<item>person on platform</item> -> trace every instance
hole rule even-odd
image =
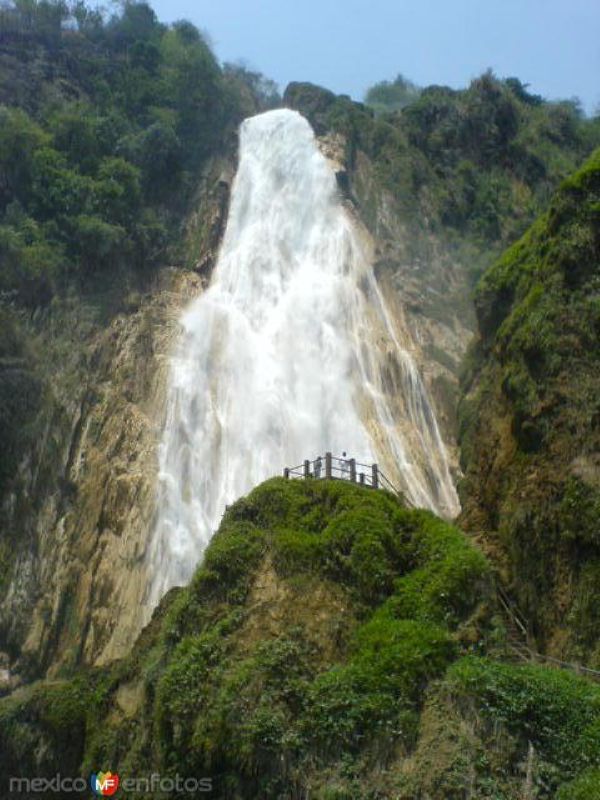
[[[342,479],[349,479],[350,467],[349,461],[347,458],[347,453],[344,451],[342,454],[341,465],[341,469]]]
[[[321,457],[319,456],[315,459],[314,466],[314,478],[318,479],[321,477],[322,461]]]

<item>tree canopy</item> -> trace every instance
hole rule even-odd
[[[0,83],[0,292],[16,293],[20,301],[35,305],[46,300],[63,280],[84,280],[91,273],[125,266],[146,267],[167,257],[166,246],[175,241],[195,180],[207,159],[223,143],[224,131],[277,96],[276,87],[257,72],[220,66],[203,34],[188,21],[162,25],[148,3],[126,0],[111,14],[87,6],[82,0],[17,0],[0,6],[0,22],[4,35],[0,53],[8,67],[8,80]]]
[[[365,95],[365,103],[379,113],[398,111],[413,102],[419,97],[421,90],[418,86],[406,78],[402,74],[398,74],[396,78],[392,81],[385,80],[377,83],[368,89]]]

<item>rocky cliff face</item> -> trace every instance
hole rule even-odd
[[[581,119],[569,103],[547,103],[529,93],[517,79],[499,80],[489,71],[458,92],[442,85],[427,87],[414,102],[399,112],[376,116],[372,109],[308,83],[290,83],[284,95],[284,103],[305,115],[336,156],[340,190],[349,198],[374,239],[376,272],[389,298],[398,298],[398,311],[411,333],[417,358],[428,384],[447,444],[452,452],[456,439],[456,410],[459,366],[475,327],[472,292],[477,277],[507,248],[546,207],[552,191],[592,150],[599,132],[596,121]]]
[[[478,534],[500,564],[539,645],[552,654],[600,667],[598,592],[600,588],[600,421],[598,399],[600,392],[600,304],[600,151],[560,187],[545,215],[487,272],[476,294],[479,336],[470,358],[461,407],[461,443],[465,479],[461,486],[464,525]]]
[[[5,538],[11,544],[2,551],[3,578],[0,620],[5,662],[12,662],[11,672],[4,674],[4,684],[13,685],[19,679],[48,671],[53,675],[82,663],[102,663],[127,652],[145,617],[145,545],[153,517],[157,462],[156,453],[162,423],[163,401],[169,355],[181,308],[201,289],[214,261],[227,210],[228,186],[234,168],[230,159],[213,160],[199,188],[195,212],[190,216],[185,234],[188,261],[195,269],[163,269],[147,279],[132,281],[131,275],[102,296],[77,296],[54,302],[46,312],[28,323],[33,352],[39,354],[31,367],[42,389],[43,401],[32,423],[38,432],[32,447],[19,454],[18,470],[3,501]]]
[[[352,166],[348,160],[348,138],[342,134],[329,132],[318,137],[318,144],[334,170],[340,191],[367,246],[378,283],[382,288],[404,347],[411,353],[426,384],[444,441],[453,475],[457,477],[458,461],[456,442],[456,401],[458,366],[472,335],[468,296],[469,289],[463,272],[449,262],[440,242],[432,238],[431,246],[438,249],[427,262],[416,265],[410,263],[411,230],[395,200],[377,181],[374,164],[365,153],[357,152]],[[440,294],[440,286],[447,291],[446,306],[440,302],[436,312],[432,298]],[[459,312],[460,305],[467,310],[466,319]]]
[[[474,317],[470,300],[470,287],[465,268],[453,256],[444,240],[434,234],[423,237],[420,246],[415,247],[414,234],[397,202],[392,195],[379,185],[373,163],[365,154],[358,151],[351,169],[351,186],[356,198],[358,211],[375,242],[375,273],[395,308],[396,317],[404,323],[414,344],[414,352],[434,403],[447,448],[452,455],[456,466],[456,403],[459,368],[468,344],[473,334]]]

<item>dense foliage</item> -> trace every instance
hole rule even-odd
[[[0,491],[15,478],[18,466],[30,460],[33,441],[46,436],[39,412],[44,396],[49,396],[48,373],[60,366],[47,364],[50,349],[58,349],[64,330],[54,329],[50,335],[57,347],[34,343],[37,333],[52,330],[41,313],[52,313],[52,298],[76,298],[71,317],[83,317],[86,299],[99,306],[121,310],[129,286],[146,286],[155,266],[185,261],[182,229],[210,156],[224,153],[240,119],[278,100],[274,85],[259,74],[237,64],[221,68],[202,34],[189,22],[161,25],[148,4],[126,1],[111,16],[88,7],[82,2],[65,3],[60,0],[17,0],[0,6],[0,340]],[[55,422],[60,415],[50,409],[48,414]],[[84,344],[67,342],[71,351]]]
[[[596,151],[583,167],[562,184],[547,213],[486,273],[477,290],[476,305],[480,334],[465,375],[466,397],[461,406],[463,464],[466,475],[462,490],[467,520],[475,521],[504,552],[524,612],[530,617],[542,645],[559,647],[600,667],[599,622],[597,596],[600,585],[600,406],[600,151]]]
[[[481,781],[482,797],[510,797],[510,776],[519,770],[519,761],[527,754],[527,765],[523,787],[527,786],[532,797],[584,798],[591,800],[596,797],[598,785],[595,781],[600,763],[600,687],[564,671],[535,666],[518,667],[485,659],[468,657],[451,666],[446,677],[446,689],[457,704],[469,704],[481,718],[480,739],[487,752],[482,759],[489,773],[495,774],[493,780]],[[505,746],[504,764],[494,764],[494,748],[501,742]],[[591,790],[589,794],[581,794],[586,787]]]
[[[497,254],[516,239],[545,207],[554,189],[600,142],[600,119],[585,119],[576,101],[548,102],[530,93],[516,77],[500,80],[489,71],[473,81],[467,89],[456,90],[443,86],[430,86],[418,92],[400,76],[395,83],[377,84],[368,95],[366,107],[307,84],[293,84],[286,90],[285,101],[307,114],[319,130],[339,131],[348,138],[347,160],[352,169],[358,150],[367,154],[374,164],[376,181],[396,202],[402,216],[411,221],[416,250],[420,232],[436,233],[449,241],[470,264],[474,281]],[[410,89],[413,97],[399,111],[384,113],[382,106],[394,92],[404,93]],[[368,197],[359,196],[362,212],[369,221]]]
[[[224,134],[263,100],[273,102],[273,87],[259,75],[239,67],[221,69],[202,34],[187,21],[165,26],[146,3],[125,2],[118,14],[107,17],[79,3],[19,0],[3,11],[0,20],[5,32],[0,53],[5,76],[0,92],[0,186],[0,292],[16,292],[20,301],[33,307],[48,301],[57,284],[75,276],[85,284],[93,274],[134,266],[147,268],[165,257],[165,247],[173,240],[205,159],[223,144]],[[40,85],[39,72],[48,76]]]
[[[365,95],[365,103],[372,108],[379,114],[398,111],[417,99],[421,90],[412,82],[400,74],[392,81],[382,81],[375,84],[369,88]]]

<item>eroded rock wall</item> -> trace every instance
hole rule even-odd
[[[58,675],[80,664],[104,663],[127,652],[140,630],[144,616],[146,578],[145,553],[149,530],[153,523],[158,444],[160,438],[169,356],[182,307],[203,289],[213,266],[226,216],[230,182],[234,169],[232,158],[213,160],[200,185],[194,210],[182,235],[187,266],[164,268],[149,277],[126,277],[102,296],[73,294],[54,303],[44,314],[28,322],[43,393],[34,446],[21,454],[18,472],[2,500],[3,524],[11,552],[3,554],[8,579],[0,596],[0,652],[9,668],[2,673],[5,687],[41,674]]]

